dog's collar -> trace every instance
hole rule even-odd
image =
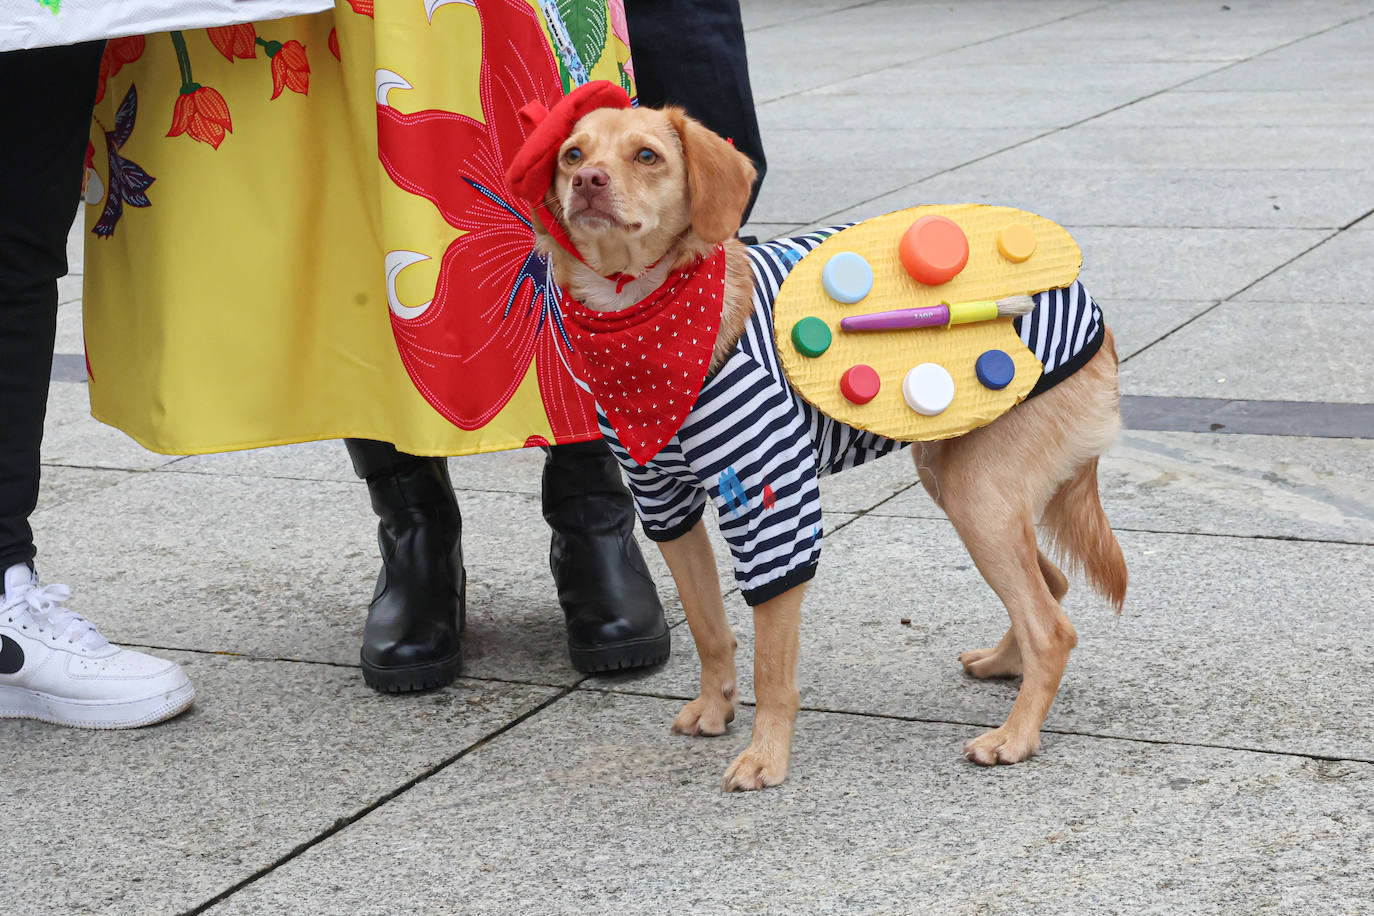
[[[564,291],[563,314],[570,341],[581,365],[578,374],[587,385],[627,453],[641,465],[652,459],[683,425],[700,392],[710,366],[723,309],[726,255],[722,244],[707,257],[669,274],[662,285],[634,305],[608,313],[586,309]]]

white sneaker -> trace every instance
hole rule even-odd
[[[66,726],[96,729],[130,728],[158,723],[185,710],[194,700],[194,688],[178,664],[110,644],[88,620],[62,605],[71,593],[65,585],[38,586],[37,574],[22,562],[5,570],[0,608],[0,718],[29,718]]]

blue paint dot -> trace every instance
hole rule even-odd
[[[1005,388],[1015,377],[1015,366],[1011,357],[1000,349],[991,349],[980,355],[975,364],[975,372],[980,383],[990,390],[1000,390]]]
[[[868,261],[856,252],[843,251],[831,256],[822,269],[822,285],[826,293],[833,299],[844,304],[857,303],[870,293],[874,284],[874,272]]]

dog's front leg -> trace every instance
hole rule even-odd
[[[755,721],[751,743],[727,768],[723,783],[725,790],[754,790],[780,784],[787,774],[793,730],[800,696],[795,683],[797,665],[801,607],[805,585],[798,585],[779,596],[754,607],[755,653],[754,680],[756,700]]]
[[[699,520],[689,532],[672,541],[661,542],[659,546],[673,576],[701,662],[700,695],[681,710],[673,722],[673,731],[691,736],[724,734],[727,724],[735,718],[736,675],[734,657],[736,642],[726,618],[714,554],[704,521]]]

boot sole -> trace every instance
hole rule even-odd
[[[666,627],[662,635],[591,648],[578,647],[569,642],[569,654],[572,665],[581,673],[592,674],[631,670],[658,665],[667,661],[671,653],[671,633]]]
[[[435,662],[399,668],[379,668],[362,661],[361,667],[365,683],[374,690],[386,693],[404,693],[431,690],[449,686],[459,675],[461,668],[461,653]]]

